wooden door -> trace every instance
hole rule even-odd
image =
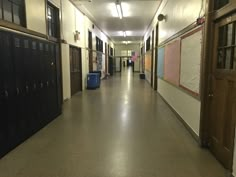
[[[108,72],[108,50],[107,43],[105,43],[105,74],[109,73]]]
[[[234,144],[235,119],[236,113],[236,36],[235,38],[236,30],[236,17],[234,20],[230,18],[226,18],[215,24],[215,38],[214,45],[213,60],[211,82],[211,88],[209,93],[209,97],[211,105],[210,116],[210,149],[216,157],[224,166],[226,168],[230,170],[232,169],[232,165]]]
[[[70,47],[70,61],[71,79],[71,95],[73,95],[80,91],[82,91],[82,77],[81,54],[81,49],[79,48],[74,47]]]
[[[92,43],[92,32],[88,31],[88,41],[89,55],[89,70],[90,72],[93,71],[93,58]]]

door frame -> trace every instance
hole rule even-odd
[[[155,57],[154,62],[155,60],[154,73],[154,90],[157,90],[158,84],[157,70],[158,62],[158,47],[159,33],[159,25],[157,22],[156,29],[155,44]]]
[[[152,30],[152,40],[151,55],[151,87],[155,86],[154,85],[153,78],[154,80],[155,76],[153,76],[153,71],[154,57],[154,30]]]
[[[80,71],[80,77],[79,75],[81,83],[80,84],[79,92],[82,92],[83,90],[83,80],[82,65],[82,48],[72,45],[69,45],[69,54],[71,54],[71,48],[74,48],[80,51],[80,60],[79,61],[80,65],[80,69],[79,67]],[[70,66],[70,83],[71,81],[71,64]],[[72,59],[70,57],[72,56],[69,56],[70,61]],[[72,94],[71,92],[71,96],[74,96]],[[70,86],[71,88],[71,85]]]
[[[225,6],[225,7],[218,10],[214,10],[214,2],[211,0],[206,0],[206,14],[203,34],[203,55],[201,67],[201,91],[200,98],[201,102],[200,123],[200,128],[199,137],[200,145],[205,148],[209,148],[210,138],[210,126],[211,128],[210,119],[210,105],[211,97],[210,99],[211,79],[212,75],[211,74],[213,71],[214,41],[215,29],[214,31],[215,24],[218,20],[231,15],[234,11],[236,6],[236,2],[233,2],[233,0],[230,0],[229,4]]]

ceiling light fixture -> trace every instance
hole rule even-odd
[[[127,36],[126,31],[123,32],[123,33],[124,38],[125,37]]]
[[[116,7],[119,18],[122,19],[123,18],[123,14],[121,4],[119,1],[120,0],[117,0],[116,3]]]

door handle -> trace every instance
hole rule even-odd
[[[34,89],[38,88],[37,87],[36,83],[34,83],[33,86]]]
[[[212,98],[214,96],[211,92],[211,94],[208,94],[208,97]]]
[[[21,93],[20,92],[19,88],[16,88],[16,92],[17,96]]]
[[[26,86],[26,92],[28,93],[29,92],[29,88],[27,84]]]
[[[7,90],[5,90],[4,93],[5,98],[8,98],[9,94]]]

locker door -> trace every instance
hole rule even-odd
[[[39,47],[40,65],[40,74],[39,78],[40,82],[40,94],[41,112],[41,125],[42,127],[47,124],[48,120],[48,100],[47,83],[47,77],[48,73],[47,66],[47,61],[46,57],[45,46],[43,42],[41,40],[39,43]]]
[[[58,108],[57,113],[58,115],[61,111],[62,101],[63,103],[62,94],[62,81],[61,68],[61,64],[60,51],[59,44],[55,44],[55,56],[56,64],[55,62],[56,66],[56,75],[57,79],[56,77],[57,81],[56,79],[57,83],[56,81],[57,92],[57,96],[58,104],[57,102]]]
[[[54,118],[58,113],[58,95],[57,84],[56,61],[55,48],[55,44],[51,43],[50,46],[50,56],[49,60],[50,78],[49,77],[51,85],[50,86],[51,105],[51,117]]]
[[[40,76],[40,67],[39,48],[38,41],[32,38],[30,43],[31,45],[31,62],[30,62],[32,70],[31,75],[32,73],[32,77],[30,82],[32,87],[32,110],[34,114],[34,115],[30,120],[31,128],[34,134],[37,130],[41,128],[40,123],[40,119],[41,115],[40,112],[41,108],[40,99],[40,80],[39,82]]]
[[[7,123],[6,128],[7,126],[8,142],[8,150],[9,150],[15,147],[19,142],[18,135],[17,136],[18,131],[16,114],[15,105],[16,90],[15,79],[15,75],[13,58],[12,49],[12,35],[9,33],[4,33],[2,37],[3,47],[2,55],[3,63],[3,72],[4,80],[3,78],[4,89],[7,96],[6,97],[4,104],[6,104],[6,108],[7,114],[6,112]]]
[[[23,53],[24,49],[24,42],[22,37],[18,35],[13,35],[13,55],[15,70],[15,78],[16,84],[15,82],[16,87],[15,89],[16,95],[15,100],[16,112],[16,116],[17,122],[16,120],[17,128],[17,133],[19,141],[23,141],[27,136],[28,123],[26,113],[27,110],[25,108],[25,87],[24,68],[24,57]]]
[[[3,37],[4,35],[1,31],[0,33],[0,110],[1,114],[0,121],[0,145],[1,143],[0,150],[0,157],[2,157],[7,151],[7,110],[6,112],[7,108],[6,100],[8,96],[8,94],[5,89],[4,86],[4,78],[5,70],[4,72],[5,67],[3,66],[5,66],[3,56],[4,58],[3,51],[4,53]]]
[[[24,99],[25,119],[27,123],[27,127],[26,136],[28,137],[32,134],[33,130],[33,121],[32,121],[34,118],[33,105],[32,98],[33,94],[32,93],[33,89],[33,85],[31,81],[32,79],[32,70],[31,65],[32,61],[31,56],[30,42],[30,38],[26,37],[24,37],[23,42],[23,53],[24,71],[24,89],[23,87],[24,93]]]
[[[51,121],[52,120],[53,104],[52,105],[53,100],[51,99],[53,99],[51,90],[52,84],[50,69],[51,65],[51,46],[49,42],[48,41],[45,45],[46,50],[45,51],[45,59],[44,57],[45,64],[44,62],[45,66],[45,69],[47,74],[45,78],[46,80],[46,86],[47,90],[46,91],[48,96],[47,99],[46,98],[48,105],[47,103],[48,108],[47,106],[48,115],[47,113],[48,116],[47,119],[47,123]]]

